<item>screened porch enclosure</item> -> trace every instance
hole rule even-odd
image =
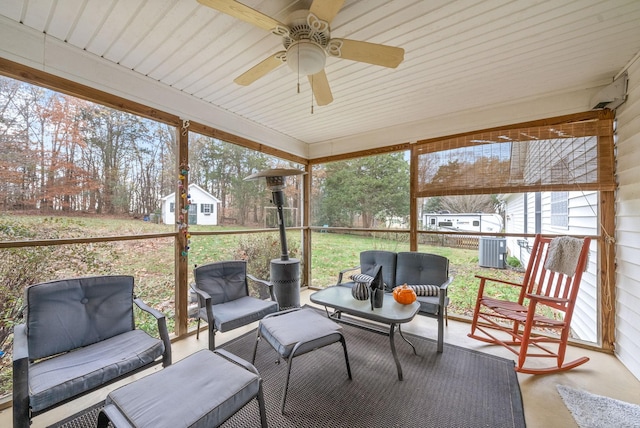
[[[176,338],[184,338],[194,329],[189,317],[189,285],[193,266],[215,258],[253,257],[251,251],[260,241],[250,235],[265,237],[274,232],[267,224],[270,201],[265,186],[259,183],[248,184],[241,179],[260,169],[282,166],[299,168],[308,173],[287,182],[287,204],[292,214],[288,232],[302,261],[301,280],[303,287],[321,288],[333,284],[338,270],[357,265],[358,249],[378,248],[399,251],[447,252],[468,236],[467,243],[486,235],[518,240],[532,238],[535,229],[509,229],[496,233],[428,231],[420,227],[424,199],[471,195],[503,195],[516,193],[597,192],[594,224],[589,228],[542,231],[551,234],[572,234],[592,236],[599,242],[593,256],[594,268],[608,262],[601,257],[612,257],[611,252],[601,250],[613,228],[600,218],[613,218],[613,206],[609,198],[613,190],[612,161],[612,121],[610,112],[589,112],[461,135],[326,158],[306,160],[194,122],[148,112],[145,108],[110,95],[100,95],[87,89],[96,103],[106,108],[125,105],[129,116],[152,117],[159,129],[166,127],[163,150],[150,157],[152,164],[163,165],[161,182],[175,190],[174,210],[185,215],[174,224],[116,229],[106,233],[97,228],[82,236],[33,238],[26,235],[5,237],[0,244],[4,252],[38,248],[65,248],[69,245],[91,248],[97,241],[127,247],[129,242],[153,249],[156,245],[145,245],[160,238],[171,238],[173,248],[163,248],[164,259],[159,263],[174,268],[159,275],[169,296],[155,301],[159,309],[170,313]],[[220,199],[220,218],[226,227],[223,231],[190,224],[187,214],[191,211],[189,194],[184,191],[193,182],[202,183],[205,189]],[[613,310],[597,300],[591,303],[590,323],[601,329],[589,339],[599,349],[612,350]],[[358,182],[364,195],[359,204],[351,205],[354,194],[350,188],[330,187],[331,173],[338,175],[344,168],[331,168],[340,162],[355,170],[355,177],[373,177],[370,184]],[[594,269],[595,294],[610,295],[613,271],[596,274]],[[384,189],[388,200],[373,212],[363,212],[385,193],[377,186],[388,179],[395,187]],[[463,318],[469,314],[454,303],[450,316]],[[474,286],[473,279],[460,274],[459,281],[468,289]],[[467,258],[474,267],[477,249],[467,249]],[[59,271],[37,280],[52,279],[60,274],[73,275],[72,271]],[[10,168],[21,169],[22,158],[14,156]],[[135,267],[143,279],[148,277],[149,267]],[[66,213],[54,206],[46,214],[52,216]],[[331,261],[313,256],[325,252],[335,256]],[[264,262],[278,255],[266,253],[261,260],[264,272]],[[340,198],[323,207],[318,201],[329,201],[338,194]],[[342,216],[334,207],[347,208],[351,210]],[[350,253],[335,257],[339,249],[349,249]],[[359,236],[361,248],[348,240]],[[390,170],[397,172],[394,176],[378,175]],[[119,270],[126,271],[126,264],[117,261]],[[211,252],[210,248],[224,248],[223,252]],[[77,274],[88,273],[86,269],[77,268]],[[141,251],[134,259],[143,260]],[[71,91],[76,97],[87,95]],[[547,162],[560,159],[551,166]]]

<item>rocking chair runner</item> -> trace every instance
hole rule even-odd
[[[590,238],[583,239],[575,254],[565,248],[564,254],[559,240],[551,247],[552,239],[536,235],[522,284],[476,275],[480,282],[471,329],[469,337],[489,343],[502,345],[518,356],[515,371],[532,374],[543,374],[569,370],[587,362],[590,358],[584,357],[570,362],[564,363],[566,347],[570,332],[570,325],[582,275],[585,270],[588,260]],[[521,287],[517,302],[497,299],[485,295],[485,285],[492,283]],[[556,366],[542,368],[525,367],[526,357],[544,357],[556,359]],[[567,272],[566,266],[574,263],[567,260],[550,260],[562,255],[575,258],[575,273]],[[534,328],[556,331],[559,337],[536,334]],[[542,315],[536,308],[546,307],[553,312],[552,316]],[[503,340],[495,336],[498,331],[506,334],[509,338]],[[575,238],[557,238],[567,239],[579,244]]]

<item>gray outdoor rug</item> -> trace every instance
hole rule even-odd
[[[337,343],[294,358],[284,416],[280,412],[281,395],[286,373],[286,363],[276,364],[277,354],[265,341],[260,343],[255,364],[262,377],[269,426],[274,428],[351,427],[445,427],[476,428],[525,427],[524,415],[520,390],[513,361],[446,344],[442,354],[436,353],[436,342],[411,335],[405,335],[415,344],[418,355],[413,354],[410,346],[396,334],[396,345],[403,370],[404,381],[399,381],[390,348],[388,337],[345,325],[344,330],[352,372],[353,380],[348,380],[341,344]],[[222,427],[259,427],[257,400],[252,401],[225,423]],[[250,361],[255,341],[255,331],[223,344],[222,348]],[[75,418],[60,426],[65,428],[94,426],[89,422],[79,425]],[[90,415],[85,415],[85,419],[94,420]]]
[[[562,385],[557,385],[557,388],[565,404],[571,413],[574,419],[580,428],[607,428],[611,427],[622,428],[635,428],[640,427],[640,406],[622,401],[603,396],[593,394],[583,390],[577,389]]]

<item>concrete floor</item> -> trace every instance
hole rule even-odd
[[[590,358],[589,362],[575,369],[563,373],[547,375],[536,375],[518,374],[524,405],[527,427],[534,428],[577,427],[555,387],[560,384],[583,389],[589,392],[640,405],[640,381],[629,372],[615,356],[599,352],[570,347],[567,353],[566,362],[584,355]],[[86,396],[37,417],[33,421],[32,428],[40,428],[62,419],[102,400],[109,391],[136,378],[143,376],[161,368],[155,368]],[[445,330],[445,342],[507,358],[513,359],[514,355],[502,347],[488,345],[467,337],[470,327],[469,323],[450,321]],[[203,333],[197,341],[195,335],[172,344],[174,362],[196,351],[207,347],[207,334]],[[437,324],[434,319],[418,316],[410,323],[403,326],[403,331],[435,339],[437,335]],[[255,324],[226,333],[217,333],[216,338],[217,345],[253,329]],[[0,412],[0,427],[12,427],[11,408]],[[308,296],[313,292],[305,289],[302,293],[301,300],[303,304],[309,304]]]

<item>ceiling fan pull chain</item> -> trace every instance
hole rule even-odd
[[[310,78],[311,84],[311,113],[313,116],[314,112],[314,100],[313,85],[313,81],[314,79],[313,74]]]
[[[296,53],[297,57],[297,92],[299,95],[300,91],[300,52],[298,49]]]

